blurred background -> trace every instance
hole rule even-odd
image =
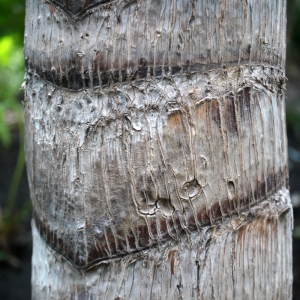
[[[0,7],[0,300],[31,299],[31,290],[30,283],[31,269],[30,265],[32,248],[30,228],[31,210],[24,156],[23,123],[22,105],[23,93],[21,86],[24,77],[23,42],[25,0],[0,0]],[[288,80],[287,85],[286,114],[289,145],[289,163],[291,196],[294,208],[295,223],[293,237],[293,262],[294,284],[293,289],[294,299],[300,299],[300,0],[288,0],[287,13],[287,60],[286,71]]]

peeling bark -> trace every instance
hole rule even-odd
[[[27,0],[25,51],[27,74],[25,93],[26,155],[34,218],[33,299],[287,299],[291,298],[291,229],[292,215],[289,202],[284,102],[285,92],[285,1],[166,0],[110,1],[53,1]]]

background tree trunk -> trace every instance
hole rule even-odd
[[[288,180],[284,105],[285,77],[285,0],[231,0],[169,0],[97,1],[27,0],[25,47],[27,74],[25,99],[26,139],[26,155],[29,181],[34,212],[33,229],[34,244],[32,282],[34,299],[290,299],[292,286],[291,245],[292,214],[288,189]]]

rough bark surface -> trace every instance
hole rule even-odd
[[[87,272],[79,272],[56,252],[46,246],[35,226],[33,225],[34,244],[33,255],[35,262],[33,268],[33,291],[34,299],[153,299],[291,299],[292,291],[292,241],[291,237],[292,219],[288,190],[282,190],[241,216],[236,215],[219,222],[212,226],[206,226],[202,227],[201,233],[193,233],[189,236],[183,236],[179,243],[173,242],[151,248],[138,254],[131,254],[122,258],[105,261]]]
[[[287,160],[284,105],[285,23],[285,1],[166,0],[118,1],[64,1],[27,0],[25,47],[27,77],[25,86],[26,156],[34,215],[33,295],[35,299],[212,299],[291,299],[291,216],[287,186]]]

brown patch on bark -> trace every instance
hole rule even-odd
[[[251,123],[251,115],[250,102],[250,98],[251,88],[249,87],[244,87],[238,94],[238,102],[240,107],[240,111],[241,115],[240,116],[242,121],[244,121],[246,120]]]
[[[224,100],[226,116],[226,120],[225,118],[226,124],[227,134],[238,135],[237,122],[235,110],[234,95],[232,94],[230,94],[226,96]]]
[[[239,228],[238,233],[238,241],[241,241],[243,237],[246,233],[249,225],[249,222],[248,224],[244,224],[243,226]]]
[[[197,221],[201,224],[208,224],[215,220],[220,218],[234,211],[233,204],[232,200],[226,199],[224,199],[217,203],[215,203],[208,209],[204,208],[197,213]]]
[[[161,219],[159,222],[159,238],[160,236],[161,240],[165,240],[169,238],[168,228],[167,227],[166,221],[165,219]]]
[[[244,239],[248,229],[255,233],[256,235],[265,236],[266,236],[266,232],[265,232],[270,226],[266,226],[266,224],[271,225],[272,230],[276,233],[277,231],[277,227],[276,220],[277,216],[272,216],[269,211],[268,214],[255,217],[255,219],[239,228],[238,233],[237,231],[238,242],[240,242]]]
[[[130,248],[130,250],[136,249],[136,243],[135,243],[136,241],[134,233],[131,231],[127,232],[127,236],[126,234],[128,244]]]
[[[175,227],[176,226],[171,218],[168,218],[166,221],[168,225],[168,226],[170,229],[170,234],[174,236],[178,235],[177,234]]]
[[[217,125],[220,129],[221,128],[221,124],[220,113],[219,104],[217,99],[212,99],[210,102],[210,115],[212,119]]]
[[[210,99],[203,99],[201,102],[196,105],[196,109],[197,117],[203,120],[207,120],[206,119],[208,115],[208,106]]]
[[[138,244],[140,248],[144,248],[146,246],[150,246],[151,242],[150,236],[146,224],[143,226],[139,226],[137,232],[138,240]]]
[[[158,235],[157,228],[156,219],[155,221],[154,217],[150,218],[148,218],[149,225],[152,236],[156,239]]]
[[[176,131],[185,131],[184,125],[182,117],[182,112],[178,110],[168,114],[168,126]]]
[[[197,117],[201,119],[206,121],[211,120],[220,128],[221,126],[220,109],[219,105],[218,100],[217,98],[206,98],[201,101],[196,105],[196,109]]]
[[[53,15],[56,10],[56,7],[52,5],[49,5],[49,8],[51,16]]]
[[[170,262],[170,264],[171,274],[174,275],[174,270],[175,260],[174,256],[175,252],[175,250],[171,250],[173,251],[169,251],[168,258]]]

